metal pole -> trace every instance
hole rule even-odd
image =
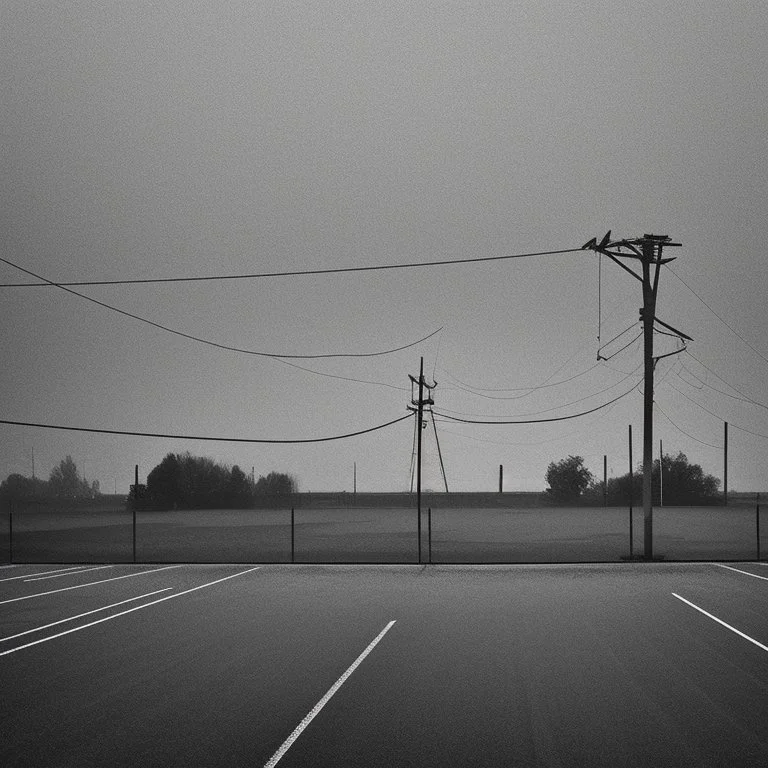
[[[503,494],[503,465],[499,464],[499,494]]]
[[[629,425],[629,528],[630,550],[630,558],[634,557],[633,552],[633,494],[634,490],[633,477],[633,457],[632,425]]]
[[[134,565],[137,561],[136,550],[136,499],[134,502],[132,513],[132,538],[133,560]]]
[[[728,423],[726,420],[724,423],[724,467],[723,471],[724,479],[723,481],[724,485],[724,506],[728,506]]]
[[[295,518],[294,508],[292,506],[291,511],[291,563],[295,563]]]
[[[353,498],[356,504],[357,484],[356,461],[353,464]]]
[[[659,507],[663,507],[663,445],[662,440],[659,441],[660,449],[659,455],[660,467],[660,475],[659,479],[660,493]]]
[[[756,498],[756,558],[758,561],[761,559],[760,544],[760,495],[758,491]]]
[[[603,468],[604,469],[603,494],[604,507],[607,507],[607,455],[604,455]]]
[[[431,506],[428,509],[428,561],[431,565],[432,559],[432,546],[431,548],[432,540],[432,535],[431,512]]]

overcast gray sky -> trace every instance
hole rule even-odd
[[[200,276],[474,258],[577,247],[611,228],[616,238],[665,233],[682,244],[672,268],[700,297],[664,269],[657,315],[694,338],[688,352],[658,363],[655,427],[667,453],[680,451],[721,477],[723,420],[730,421],[730,488],[768,490],[768,407],[768,385],[768,344],[765,314],[767,218],[768,12],[761,3],[639,2],[327,2],[140,2],[10,2],[0,1],[2,257],[54,281]],[[404,415],[421,354],[429,377],[437,379],[436,408],[466,418],[567,415],[599,405],[629,389],[640,378],[641,341],[597,366],[598,259],[589,251],[490,263],[325,276],[76,289],[101,301],[188,334],[229,346],[286,354],[361,353],[397,347],[443,329],[419,346],[378,358],[295,361],[306,368],[359,382],[308,373],[279,361],[205,346],[109,311],[54,287],[0,289],[0,418],[99,428],[250,438],[308,438],[362,430]],[[168,452],[189,451],[264,474],[273,469],[295,473],[302,490],[352,490],[352,464],[357,461],[359,490],[405,490],[409,484],[414,424],[408,420],[379,432],[333,443],[286,447],[91,435],[0,425],[0,475],[31,472],[31,451],[42,478],[67,453],[105,491],[127,492],[137,462],[143,477]],[[634,425],[636,461],[641,457],[642,396],[637,390],[610,408],[557,425],[503,426],[436,424],[451,490],[494,489],[503,463],[507,490],[544,488],[547,463],[577,453],[599,474],[606,453],[612,475],[627,471],[627,425]],[[641,289],[631,277],[605,259],[602,268],[602,342],[637,323]],[[432,429],[426,441],[425,484],[441,488]],[[26,282],[29,276],[0,263],[0,283]],[[637,326],[604,352],[606,356],[637,334]],[[675,347],[671,338],[658,337],[658,351]],[[510,390],[553,383],[534,392]]]

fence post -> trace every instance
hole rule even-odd
[[[417,508],[417,524],[418,546],[418,563],[421,564],[422,560],[422,547],[421,514],[421,509],[419,505]]]
[[[431,513],[431,506],[428,509],[428,561],[431,565],[432,561],[432,536]]]
[[[293,564],[295,561],[295,538],[294,517],[295,515],[294,510],[294,506],[291,509],[291,563]]]

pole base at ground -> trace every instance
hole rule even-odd
[[[644,562],[659,562],[665,559],[665,555],[655,555],[651,558],[647,558],[642,554],[635,554],[631,555],[623,555],[619,558],[623,561]]]

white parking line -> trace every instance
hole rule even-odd
[[[351,674],[374,648],[394,624],[396,620],[391,620],[384,628],[318,702],[299,724],[263,768],[273,768],[310,723]]]
[[[0,638],[0,642],[5,642],[29,634],[47,629],[51,627],[89,615],[100,611],[107,610],[114,607],[173,589],[172,586],[121,601],[70,617],[12,635],[4,638]]]
[[[150,602],[97,620],[48,637],[43,638],[9,650],[0,653],[0,657],[31,647],[96,625],[119,617],[127,614],[159,603],[174,598],[208,587],[258,569],[261,567],[259,566],[212,581]]]
[[[53,575],[38,576],[27,578],[23,581],[30,582],[54,578],[76,575],[90,571],[111,568],[115,566],[109,565],[94,567],[67,573],[61,573]]]
[[[713,615],[677,594],[672,592],[673,596],[725,627],[736,634],[749,641],[765,651],[768,651],[768,646],[764,645],[758,641],[735,628]]]
[[[86,566],[74,566],[72,567],[31,574],[27,574],[13,577],[8,577],[0,580],[3,582],[13,580],[25,579],[31,577],[42,575],[58,573],[68,571],[66,572],[73,571],[81,570]]]
[[[761,576],[739,569],[733,567],[718,563],[714,563],[714,565],[730,570],[763,580],[767,580],[768,582],[768,577]]]
[[[77,589],[121,579],[144,575],[173,568],[183,567],[180,565],[173,565],[161,568],[129,574],[121,576],[89,583],[78,585],[68,587],[36,594],[0,601],[0,605],[12,602],[35,598],[70,590]]]

